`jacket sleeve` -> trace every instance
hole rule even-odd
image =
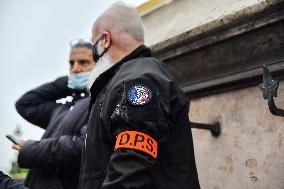
[[[4,174],[0,170],[0,189],[28,189],[28,188],[24,186],[24,184],[16,180],[11,178],[8,176]]]
[[[61,104],[56,104],[56,100],[63,98],[71,94],[72,90],[67,87],[68,78],[67,77],[61,77],[50,83],[45,84],[26,93],[17,101],[15,105],[18,112],[22,117],[31,123],[40,127],[44,129],[46,128],[50,120],[53,110]]]
[[[84,143],[85,136],[86,130],[86,126],[83,126],[80,131],[80,135],[76,136],[63,135],[59,137],[53,138],[43,139],[39,141],[28,140],[19,151],[18,159],[18,163],[20,167],[26,168],[45,167],[55,166],[62,167],[72,167],[77,168],[80,164],[82,147]]]
[[[161,142],[168,136],[169,130],[161,108],[160,100],[156,89],[150,81],[145,79],[139,79],[130,81],[124,83],[121,95],[117,105],[111,116],[110,127],[110,132],[112,136],[114,148],[114,152],[112,153],[104,182],[102,186],[103,189],[113,189],[117,188],[132,189],[136,189],[153,188],[152,184],[153,172],[156,162],[159,157],[159,150]]]

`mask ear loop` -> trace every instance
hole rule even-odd
[[[95,62],[96,62],[106,53],[109,48],[111,44],[111,40],[110,39],[110,43],[108,47],[104,49],[104,50],[99,56],[98,54],[98,58],[94,58]],[[97,46],[100,40],[102,39],[103,35],[104,34],[102,34],[94,45],[95,49],[94,49],[97,53],[98,49],[97,51]],[[93,56],[94,54],[96,52],[93,52]]]

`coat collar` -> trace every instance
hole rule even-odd
[[[90,106],[93,104],[96,98],[96,97],[99,93],[108,83],[115,74],[120,68],[122,64],[133,59],[139,58],[142,57],[150,57],[151,55],[151,50],[144,45],[142,45],[138,47],[128,55],[126,56],[121,60],[109,69],[101,74],[95,81],[92,86],[90,90],[91,96],[91,101]]]

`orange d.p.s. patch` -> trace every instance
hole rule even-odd
[[[124,149],[133,149],[137,150],[142,151],[152,156],[152,157],[157,158],[157,154],[158,148],[157,141],[148,135],[144,133],[136,131],[126,131],[119,133],[117,137],[115,146],[115,150]]]

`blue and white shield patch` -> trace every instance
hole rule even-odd
[[[152,96],[152,91],[147,87],[143,85],[135,85],[131,87],[128,93],[128,100],[131,104],[136,105],[142,105],[146,104],[151,100]]]

